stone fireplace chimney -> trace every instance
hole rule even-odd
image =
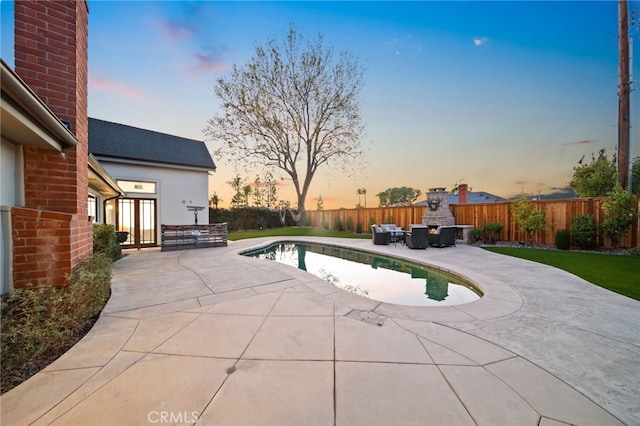
[[[21,238],[19,232],[13,238],[14,247],[25,247],[22,252],[30,255],[14,259],[14,286],[20,287],[26,283],[41,284],[64,284],[64,275],[81,259],[92,253],[92,233],[87,214],[88,188],[88,122],[87,81],[88,9],[86,1],[54,0],[15,0],[14,7],[15,31],[15,71],[33,91],[65,125],[77,139],[77,145],[60,152],[54,149],[30,146],[24,146],[24,208],[16,208],[12,216],[14,228],[29,230],[31,236]]]
[[[427,207],[425,215],[422,216],[422,222],[424,225],[437,226],[451,226],[455,224],[455,220],[449,208],[449,203],[448,199],[449,195],[445,188],[430,188],[427,194]]]
[[[468,202],[468,185],[466,184],[460,184],[458,188],[458,203],[461,204],[467,204]]]

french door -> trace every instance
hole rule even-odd
[[[117,215],[117,230],[129,232],[128,239],[121,245],[124,247],[135,247],[137,248],[157,246],[157,214],[156,199],[125,198],[119,200]]]

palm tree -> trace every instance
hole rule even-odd
[[[219,202],[223,201],[224,200],[220,199],[218,195],[214,192],[211,196],[212,197],[210,199],[212,204],[217,210]]]
[[[364,206],[366,209],[366,195],[367,191],[366,188],[359,188],[357,191],[357,192],[359,196],[358,206],[362,205],[361,204],[361,201],[360,196],[363,195],[365,196],[365,202]]]

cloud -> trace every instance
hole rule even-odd
[[[473,42],[475,46],[481,46],[485,45],[488,41],[488,40],[489,39],[484,37],[480,38],[477,37],[473,39]]]
[[[147,97],[143,90],[129,85],[123,82],[113,80],[95,73],[89,73],[89,89],[95,90],[103,92],[123,98],[130,99],[141,99]]]
[[[194,58],[197,64],[192,68],[197,71],[213,71],[215,72],[228,70],[229,66],[225,64],[215,55],[211,53],[206,54],[194,53]]]
[[[592,140],[578,140],[580,141],[576,141],[563,143],[561,145],[565,146],[582,145],[591,144],[595,142]]]
[[[168,8],[164,9],[165,16],[158,16],[155,21],[165,36],[171,39],[199,38],[203,37],[207,24],[207,18],[209,15],[210,7],[203,3],[193,2],[178,2],[180,3],[169,4]]]
[[[160,18],[156,20],[156,22],[160,30],[164,35],[166,37],[173,40],[186,39],[194,36],[194,32],[192,28],[188,28],[188,27],[179,22],[171,21]]]
[[[163,36],[170,41],[177,54],[186,58],[189,64],[181,66],[182,70],[188,73],[188,79],[196,82],[199,78],[197,74],[203,72],[207,73],[225,71],[230,67],[223,62],[221,52],[225,50],[223,44],[214,45],[211,40],[213,36],[210,32],[216,25],[210,25],[208,20],[211,10],[208,6],[201,5],[191,2],[178,3],[178,10],[173,10],[170,17],[162,16],[156,18],[156,24]]]

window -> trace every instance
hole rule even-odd
[[[93,217],[93,222],[96,223],[98,219],[97,214],[97,206],[96,197],[92,195],[88,195],[88,216]]]
[[[156,183],[154,182],[133,181],[123,180],[117,180],[118,186],[127,193],[133,193],[156,194]]]

